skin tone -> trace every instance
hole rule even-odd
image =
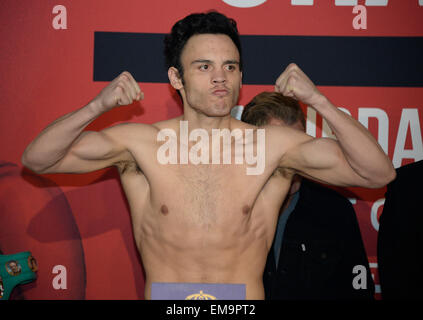
[[[230,111],[237,102],[241,86],[242,74],[239,68],[239,55],[238,51],[230,38],[225,35],[195,35],[189,39],[181,55],[181,60],[184,70],[184,81],[180,78],[178,70],[172,66],[168,73],[171,85],[181,93],[184,103],[184,114],[181,119],[188,120],[191,128],[202,128],[210,132],[212,128],[230,128],[231,122]]]
[[[129,72],[124,72],[103,89],[89,104],[58,119],[41,132],[27,148],[22,157],[23,164],[38,173],[83,173],[113,166],[119,170],[123,189],[128,200],[136,243],[146,272],[145,295],[148,300],[152,282],[245,283],[247,299],[264,299],[262,276],[268,251],[272,243],[280,207],[291,186],[292,179],[297,174],[335,185],[348,186],[380,187],[392,180],[396,174],[390,161],[368,131],[357,122],[340,111],[321,94],[307,76],[294,64],[289,65],[276,81],[275,90],[302,101],[316,109],[328,122],[339,140],[315,139],[298,130],[278,125],[266,125],[265,168],[261,175],[246,175],[247,164],[212,164],[160,165],[156,156],[160,143],[156,140],[160,130],[171,129],[179,136],[180,120],[189,121],[189,130],[203,128],[210,136],[212,129],[257,129],[230,116],[230,109],[236,105],[241,87],[242,73],[239,68],[239,51],[227,35],[201,34],[190,38],[184,48],[181,59],[184,70],[183,82],[176,68],[168,69],[170,84],[182,94],[184,112],[182,116],[152,124],[122,124],[96,132],[84,131],[85,127],[103,113],[115,108],[145,98],[138,84]],[[257,149],[256,139],[245,144]]]
[[[289,205],[291,201],[294,194],[300,189],[302,176],[296,175],[292,178],[292,183],[286,198],[281,208],[281,212],[283,212]],[[300,131],[304,133],[305,129],[301,121],[298,121],[293,124],[289,125],[285,122],[283,120],[271,117],[268,121],[267,123],[268,125],[283,126],[287,126]]]

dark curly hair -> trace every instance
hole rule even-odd
[[[180,58],[185,45],[191,36],[198,34],[223,34],[229,36],[232,40],[237,48],[240,56],[240,69],[242,72],[241,44],[236,22],[236,21],[216,11],[210,11],[206,13],[197,13],[189,15],[175,23],[170,34],[166,35],[164,41],[164,51],[167,69],[174,66],[178,71],[181,79],[183,75],[183,70]]]

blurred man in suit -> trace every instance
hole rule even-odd
[[[355,212],[350,202],[345,198],[333,190],[296,175],[293,179],[289,192],[280,210],[280,214],[273,244],[269,253],[264,274],[264,282],[266,299],[373,299],[374,287],[367,258]],[[276,92],[263,92],[255,97],[246,105],[241,118],[245,122],[259,126],[270,125],[286,126],[305,132],[305,117],[297,101]],[[362,283],[358,286],[353,284],[356,274],[352,272],[355,266],[363,266],[364,274],[360,275],[366,283]]]

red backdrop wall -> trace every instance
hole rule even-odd
[[[25,1],[3,0],[0,5],[1,28],[0,73],[0,249],[5,255],[28,250],[38,259],[39,269],[37,281],[22,287],[13,293],[29,299],[143,299],[144,279],[142,264],[134,244],[128,208],[115,169],[107,169],[85,175],[36,175],[23,169],[19,159],[27,144],[48,124],[62,115],[83,106],[108,83],[93,81],[94,31],[158,33],[168,33],[174,22],[191,13],[215,9],[236,19],[241,35],[274,35],[423,37],[423,5],[421,1],[378,1],[355,1],[367,8],[367,29],[355,30],[352,23],[355,16],[352,5],[340,6],[338,1],[311,1],[312,5],[295,5],[298,1],[267,0],[263,4],[248,8],[240,8],[219,0],[154,1],[104,0]],[[348,110],[353,117],[368,125],[369,129],[384,147],[396,167],[423,159],[421,124],[423,119],[423,90],[422,86],[396,87],[365,87],[319,86],[320,90],[330,98],[333,103]],[[139,83],[145,93],[145,100],[101,116],[89,129],[99,130],[120,122],[138,122],[151,123],[181,114],[181,109],[167,83]],[[383,207],[385,188],[373,190],[352,188],[338,190],[350,198],[354,205],[377,287],[376,292],[381,293],[378,284],[376,250],[378,219]],[[259,92],[273,89],[272,85],[244,85],[239,103],[243,105]],[[308,116],[307,132],[318,137],[322,135],[322,120],[318,115],[313,123],[313,110],[303,106]],[[67,29],[55,29],[52,23],[57,14],[52,11],[57,4],[66,7]],[[55,289],[52,282],[58,274],[53,272],[54,266],[65,266],[67,273],[67,289]],[[279,61],[280,73],[290,61]],[[365,59],[366,52],[362,52],[360,59]],[[138,59],[144,59],[141,51]]]

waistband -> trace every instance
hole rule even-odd
[[[231,284],[209,283],[175,283],[153,282],[151,289],[151,299],[154,300],[246,300],[246,284]]]

